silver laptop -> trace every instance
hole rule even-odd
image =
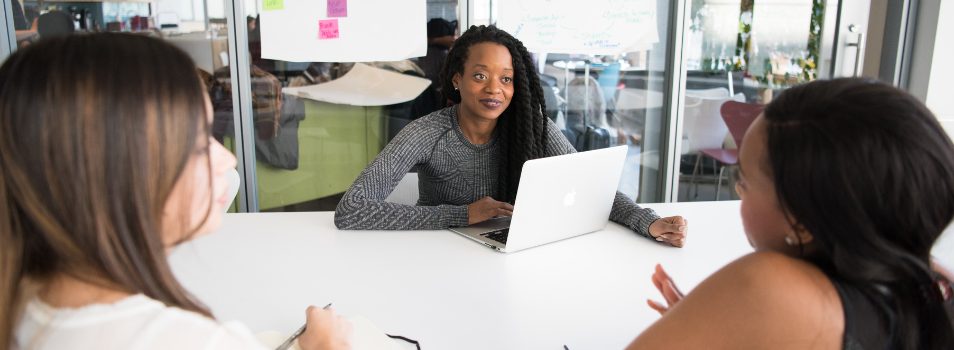
[[[618,186],[628,147],[618,146],[610,148],[531,160],[524,164],[512,217],[501,217],[464,227],[450,228],[455,232],[496,250],[507,253],[538,246],[603,229],[607,223]]]

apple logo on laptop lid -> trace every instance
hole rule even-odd
[[[577,192],[575,188],[574,187],[571,191],[564,196],[563,201],[564,206],[569,207],[574,205],[576,200],[576,196]]]

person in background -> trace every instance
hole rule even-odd
[[[427,38],[428,42],[427,55],[418,59],[420,65],[424,71],[427,78],[437,83],[442,68],[448,52],[453,45],[456,39],[456,25],[453,23],[441,18],[433,18],[427,22]]]
[[[13,13],[14,27],[16,34],[19,34],[30,31],[35,32],[36,30],[36,19],[29,21],[25,14],[24,8],[23,7],[19,0],[10,0],[12,4],[13,9]]]
[[[251,64],[270,74],[277,75],[281,75],[284,73],[277,70],[275,60],[267,59],[262,57],[262,44],[261,25],[260,14],[253,17],[248,15],[246,19],[248,31],[248,39]]]
[[[736,188],[741,198],[741,214],[745,233],[756,252],[736,260],[710,276],[685,297],[659,265],[652,279],[669,304],[649,303],[664,316],[635,339],[628,349],[954,349],[954,302],[950,277],[932,268],[929,254],[935,241],[954,217],[954,145],[930,111],[914,97],[887,84],[863,79],[838,79],[829,81],[816,81],[789,89],[772,101],[750,127],[740,148],[740,173]]]
[[[359,176],[343,196],[336,209],[335,225],[342,229],[408,230],[441,229],[478,223],[495,217],[511,215],[523,164],[528,160],[571,153],[576,151],[544,112],[544,97],[531,57],[521,42],[504,31],[492,26],[473,26],[460,37],[450,51],[440,79],[443,91],[455,104],[413,121],[397,135]],[[610,218],[646,237],[681,247],[686,237],[687,222],[680,216],[661,218],[650,209],[641,208],[623,194],[617,192]],[[417,206],[390,203],[385,200],[405,174],[414,169],[419,172],[420,198]]]
[[[210,135],[211,106],[190,57],[161,40],[144,36],[105,33],[44,39],[9,56],[0,69],[0,289],[0,348],[25,349],[264,349],[245,326],[235,323],[220,323],[178,283],[170,270],[166,255],[177,245],[218,228],[228,202],[226,175],[236,164],[236,159]],[[311,307],[306,312],[307,330],[298,343],[305,349],[347,349],[349,324],[332,311]]]
[[[415,102],[417,106],[414,111],[421,113],[414,118],[423,116],[447,106],[447,102],[443,97],[439,81],[440,73],[446,59],[448,51],[456,39],[456,24],[441,18],[433,18],[427,22],[427,31],[428,43],[426,56],[417,58],[418,64],[424,72],[424,77],[431,80],[431,84]]]
[[[23,7],[19,0],[10,0],[12,3],[12,14],[14,22],[14,28],[18,47],[26,47],[31,43],[38,31],[38,16],[36,16],[31,20],[27,17]]]

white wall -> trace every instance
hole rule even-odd
[[[954,1],[930,0],[920,1],[918,12],[917,26],[911,62],[911,71],[908,86],[908,91],[923,101],[934,113],[950,135],[954,138],[954,99],[952,93],[954,89],[954,67],[951,62],[954,62],[954,46],[949,44],[950,38],[954,37]]]
[[[938,22],[930,75],[925,102],[940,120],[954,139],[954,62],[954,45],[951,45],[951,38],[954,38],[954,1],[941,1],[938,13]]]
[[[954,46],[949,43],[954,34],[954,1],[946,0],[926,0],[921,2],[922,9],[919,10],[918,31],[913,56],[913,60],[909,91],[923,100],[936,116],[952,138],[954,138],[954,63]],[[934,246],[932,253],[945,267],[954,268],[954,223],[952,223]],[[931,38],[925,37],[925,33]]]

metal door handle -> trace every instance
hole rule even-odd
[[[860,60],[862,52],[862,48],[863,38],[864,34],[860,32],[859,27],[851,23],[848,27],[848,32],[856,35],[856,41],[853,43],[847,43],[846,46],[855,48],[856,54],[854,58],[854,62],[853,67],[852,76],[855,77],[859,76],[859,70]]]

